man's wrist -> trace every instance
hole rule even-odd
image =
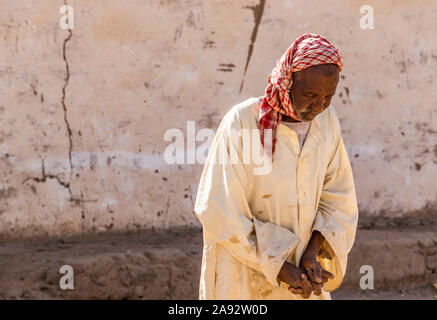
[[[316,258],[319,252],[323,242],[325,240],[323,236],[319,231],[315,230],[314,230],[311,237],[309,244],[306,251],[305,252],[305,258]]]
[[[319,248],[308,247],[304,254],[304,259],[315,259],[317,257],[319,250]]]

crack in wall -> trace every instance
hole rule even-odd
[[[405,56],[403,51],[401,51],[402,56],[403,60],[402,63],[405,71],[406,77],[407,90],[408,89],[410,89],[409,79],[407,63],[408,63],[408,60],[405,59]]]
[[[64,39],[63,46],[63,58],[65,65],[65,69],[66,75],[64,80],[64,84],[62,88],[62,94],[61,103],[63,108],[64,114],[64,121],[67,129],[69,144],[69,149],[68,154],[70,170],[69,174],[68,183],[68,187],[70,194],[70,201],[73,201],[76,205],[80,205],[82,208],[82,219],[84,218],[84,214],[85,210],[84,205],[85,202],[95,202],[98,200],[85,200],[82,191],[80,198],[74,198],[71,191],[70,185],[73,173],[74,167],[72,161],[73,139],[72,140],[73,135],[71,127],[67,116],[68,110],[65,102],[66,94],[66,89],[69,83],[70,75],[70,68],[69,63],[67,57],[67,49],[66,51],[68,41],[70,41],[73,35],[72,30],[68,28],[68,36]],[[63,4],[68,5],[67,1],[65,0]],[[67,15],[67,24],[69,23]]]
[[[69,145],[69,164],[70,170],[69,175],[68,182],[63,181],[61,178],[56,175],[52,174],[47,174],[45,171],[45,166],[44,159],[42,159],[42,167],[41,169],[42,173],[41,177],[28,177],[22,182],[23,184],[30,180],[32,180],[38,183],[45,183],[49,179],[54,179],[62,186],[68,190],[70,197],[69,201],[74,201],[77,205],[83,202],[87,202],[87,200],[83,200],[83,197],[79,199],[78,198],[74,198],[70,187],[71,178],[73,173],[72,154],[73,145],[72,136],[72,131],[67,116],[67,107],[65,103],[66,91],[69,82],[70,74],[69,64],[67,59],[66,52],[66,47],[67,43],[72,37],[72,33],[71,29],[68,29],[68,36],[64,39],[63,46],[63,59],[65,64],[66,74],[64,80],[64,84],[62,88],[62,94],[61,103],[63,108],[64,114],[64,121],[66,125],[68,135]],[[64,0],[64,4],[68,5],[67,1]],[[67,25],[68,23],[68,17],[67,19]],[[35,94],[35,90],[33,87],[34,92]]]
[[[170,204],[170,198],[168,198],[166,205],[165,214],[164,212],[165,216],[168,212],[168,211]]]
[[[65,70],[66,74],[64,79],[64,83],[62,89],[62,95],[61,102],[63,110],[64,116],[64,121],[66,126],[68,137],[69,145],[69,149],[68,154],[70,171],[68,176],[68,182],[63,181],[61,178],[56,175],[52,174],[47,174],[45,171],[45,167],[44,158],[42,161],[42,177],[29,177],[24,180],[23,184],[30,180],[32,180],[38,183],[45,183],[49,179],[55,179],[62,186],[68,190],[70,196],[69,200],[82,207],[82,218],[84,218],[84,210],[85,212],[84,203],[87,202],[97,202],[97,199],[85,200],[82,191],[80,198],[74,198],[70,185],[72,177],[74,167],[72,161],[73,140],[72,138],[73,134],[67,115],[68,111],[67,106],[65,102],[66,94],[66,89],[69,83],[70,75],[70,68],[69,63],[67,57],[67,44],[71,39],[73,35],[71,29],[68,29],[68,36],[64,39],[63,46],[62,56],[65,64]],[[68,5],[67,1],[65,0],[63,4]],[[68,23],[68,17],[67,19],[67,25]]]
[[[57,180],[59,184],[68,190],[70,195],[70,200],[74,198],[72,198],[72,193],[70,187],[70,183],[65,182],[60,178],[56,175],[52,174],[47,174],[45,171],[45,166],[44,159],[42,159],[41,177],[29,177],[22,181],[23,184],[30,180],[32,180],[38,183],[44,183],[49,179],[53,179]]]
[[[253,10],[255,24],[250,38],[250,43],[248,49],[248,53],[242,81],[240,87],[239,93],[241,93],[244,85],[244,81],[245,77],[251,57],[253,52],[254,44],[255,43],[259,27],[263,14],[266,0],[260,0],[260,1],[257,5],[253,6],[246,6],[245,8]]]
[[[64,84],[62,88],[62,96],[61,103],[63,108],[64,114],[64,121],[66,125],[68,135],[69,143],[69,161],[70,169],[69,178],[68,180],[70,183],[73,172],[72,155],[73,144],[72,137],[72,132],[71,127],[68,120],[67,113],[67,107],[65,103],[66,91],[67,86],[68,86],[70,75],[69,64],[66,55],[66,48],[67,42],[71,39],[72,35],[72,33],[71,29],[68,29],[69,34],[67,38],[64,40],[63,47],[63,59],[65,63],[66,72],[66,76],[64,80]]]
[[[43,158],[42,160],[41,173],[41,177],[27,177],[27,178],[23,180],[22,184],[24,184],[29,181],[31,180],[37,183],[44,183],[49,179],[53,179],[57,181],[63,187],[68,190],[70,196],[69,201],[74,202],[74,204],[81,207],[82,209],[82,215],[83,215],[85,211],[85,207],[84,203],[89,202],[97,202],[98,200],[97,199],[85,200],[83,194],[81,190],[81,196],[80,198],[76,198],[74,197],[70,187],[70,182],[64,182],[59,176],[54,174],[46,173],[45,168],[45,163]],[[81,217],[84,218],[84,216]]]

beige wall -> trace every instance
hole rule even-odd
[[[362,216],[396,217],[426,213],[435,215],[437,170],[437,37],[437,1],[268,0],[264,1],[198,0],[110,0],[102,1],[68,0],[74,9],[74,28],[71,33],[59,27],[61,1],[47,0],[0,0],[0,234],[7,237],[113,230],[135,230],[150,227],[169,227],[199,224],[192,211],[202,164],[166,165],[162,155],[169,142],[164,141],[164,133],[170,128],[186,129],[186,120],[194,120],[197,128],[217,128],[221,118],[231,106],[250,97],[262,95],[270,72],[278,59],[296,37],[305,32],[321,33],[338,46],[343,54],[345,67],[333,103],[341,119],[344,139],[350,153]],[[365,4],[373,5],[375,13],[375,30],[360,30],[360,7]]]

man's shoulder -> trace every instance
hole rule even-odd
[[[257,126],[258,112],[258,105],[257,98],[250,98],[246,100],[233,106],[227,111],[222,120],[219,126],[218,130],[237,129],[245,128],[249,129]]]

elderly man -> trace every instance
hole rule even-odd
[[[199,292],[201,299],[330,299],[330,292],[339,287],[346,271],[347,257],[354,241],[358,217],[358,211],[351,167],[341,135],[339,120],[330,102],[335,93],[342,67],[341,55],[336,47],[323,37],[315,34],[304,34],[295,40],[278,62],[269,77],[265,95],[259,98],[251,98],[231,108],[221,122],[209,153],[200,181],[195,206],[195,212],[203,227],[204,244]],[[234,133],[243,130],[260,132],[250,138],[260,140],[262,147],[271,160],[271,168],[266,174],[254,174],[255,163],[230,160],[232,154],[242,155],[249,146],[248,140]]]

